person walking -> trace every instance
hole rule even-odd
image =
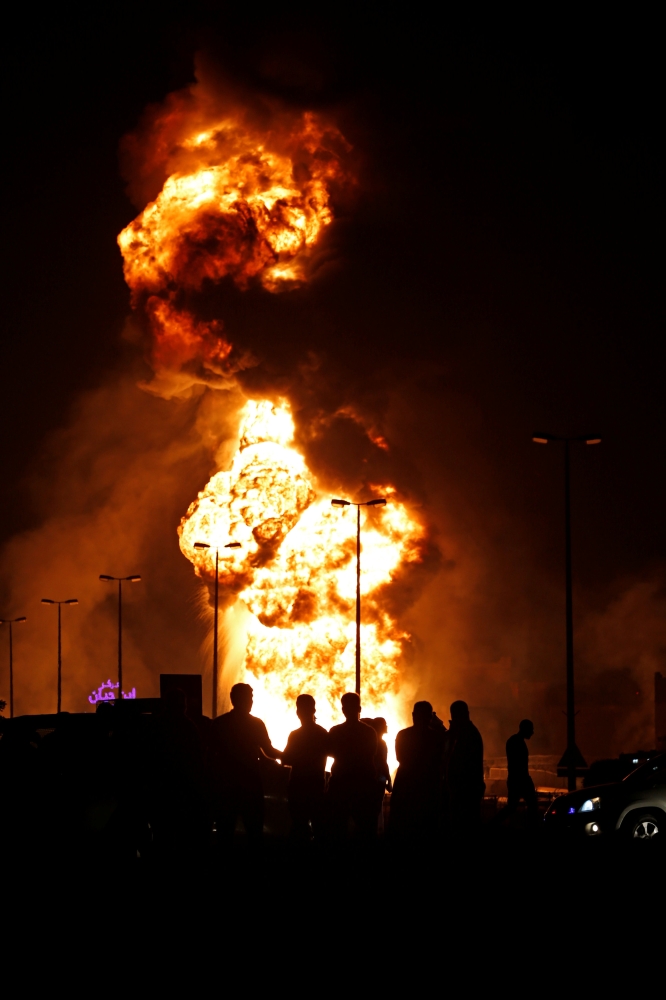
[[[506,743],[507,766],[508,770],[507,784],[508,798],[506,810],[510,813],[516,812],[522,798],[530,814],[536,814],[538,810],[536,790],[532,779],[529,773],[529,753],[527,742],[534,735],[534,726],[531,720],[524,719],[520,722],[518,732],[509,737]]]

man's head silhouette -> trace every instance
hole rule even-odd
[[[231,688],[230,697],[233,708],[241,714],[249,714],[251,710],[253,701],[253,690],[250,685],[243,683],[238,683]]]
[[[341,699],[341,705],[343,714],[348,721],[359,720],[361,708],[360,696],[356,693],[352,693],[350,692],[343,695]]]
[[[454,723],[462,723],[469,720],[469,709],[467,703],[461,700],[458,700],[451,704],[450,709],[451,721]]]
[[[296,704],[296,713],[302,725],[315,722],[316,704],[313,696],[306,694],[302,694],[297,697]]]
[[[534,726],[531,720],[527,719],[523,719],[519,725],[519,732],[521,736],[525,739],[530,739],[534,733]]]
[[[377,734],[379,740],[388,732],[388,728],[386,720],[382,717],[378,717],[373,720],[373,727]]]
[[[432,705],[426,701],[420,701],[414,704],[412,715],[414,726],[421,727],[427,727],[430,723],[432,719],[433,711]]]

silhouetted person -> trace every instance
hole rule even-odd
[[[508,769],[507,786],[508,794],[507,811],[516,811],[522,798],[530,811],[536,813],[537,809],[537,797],[533,781],[529,773],[529,752],[526,741],[530,739],[534,733],[534,725],[529,719],[523,719],[519,725],[519,731],[508,739],[506,743],[507,765]]]
[[[218,832],[222,840],[231,840],[237,818],[241,816],[249,842],[256,844],[261,840],[263,832],[264,806],[261,773],[261,758],[266,757],[274,760],[281,757],[281,752],[273,748],[263,721],[251,715],[253,693],[251,685],[240,683],[232,687],[230,695],[233,709],[211,722],[211,741],[216,798],[215,808]]]
[[[328,791],[328,809],[334,835],[344,836],[348,820],[352,819],[356,826],[358,836],[362,839],[369,839],[375,836],[377,827],[377,770],[376,766],[377,738],[374,729],[360,721],[360,696],[355,693],[346,693],[341,700],[342,713],[347,721],[330,729],[327,754],[334,759]]]
[[[396,738],[396,754],[399,764],[395,779],[391,803],[389,830],[391,837],[397,840],[432,840],[438,829],[440,810],[440,793],[443,769],[446,730],[441,721],[436,718],[430,702],[420,701],[414,704],[412,715],[413,725],[399,732]]]
[[[291,773],[288,791],[288,800],[292,823],[292,833],[297,839],[310,840],[311,832],[316,836],[320,828],[325,787],[325,770],[328,751],[328,732],[315,722],[316,704],[312,695],[300,694],[296,701],[296,713],[301,723],[300,728],[291,732],[282,758],[282,762],[291,766]]]
[[[470,720],[468,704],[463,701],[456,701],[450,707],[451,716],[446,761],[446,786],[449,822],[453,833],[459,836],[475,832],[480,824],[481,816],[481,806],[485,789],[483,757],[483,742],[480,732]]]
[[[381,833],[384,829],[383,818],[383,804],[386,791],[392,791],[392,784],[390,770],[388,763],[388,747],[383,737],[388,731],[386,720],[382,717],[361,719],[362,722],[374,729],[377,739],[377,749],[375,757],[375,764],[377,775],[376,795],[378,822],[378,828]]]

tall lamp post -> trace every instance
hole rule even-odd
[[[219,604],[219,547],[215,547],[215,576],[214,599],[214,623],[213,656],[212,699],[211,717],[216,719],[218,699],[217,693],[218,687],[218,626]],[[194,547],[198,549],[210,549],[213,547],[209,543],[201,542],[195,542]],[[242,543],[236,542],[231,542],[224,545],[223,548],[240,548]]]
[[[141,582],[141,576],[136,574],[121,578],[117,578],[113,576],[103,574],[99,576],[99,580],[105,582],[118,582],[118,691],[117,700],[118,704],[122,704],[122,687],[123,683],[122,676],[122,582]]]
[[[58,606],[58,641],[57,645],[58,655],[57,688],[57,713],[61,714],[62,677],[61,633],[61,609],[62,605],[78,605],[78,599],[70,599],[63,601],[57,601],[49,599],[42,599],[41,603]]]
[[[357,694],[361,694],[361,640],[360,636],[361,610],[360,579],[361,569],[360,558],[361,554],[360,535],[360,507],[365,506],[386,506],[386,498],[379,498],[360,503],[356,503],[343,499],[331,499],[332,506],[337,507],[355,506],[357,510],[356,581],[356,653],[355,676],[355,689]]]
[[[566,750],[559,764],[559,768],[566,770],[568,791],[576,791],[576,771],[578,767],[585,767],[585,761],[576,744],[575,731],[575,704],[572,581],[571,533],[570,486],[570,443],[583,443],[587,445],[598,445],[602,438],[593,435],[561,436],[543,433],[533,435],[533,442],[544,445],[549,443],[560,442],[564,444],[565,538],[566,629],[567,731],[567,745]]]
[[[12,620],[0,620],[0,625],[5,624],[9,624],[9,671],[10,693],[10,718],[14,717],[14,696],[13,673],[13,635],[12,628],[13,624],[25,622],[27,620],[25,615]]]

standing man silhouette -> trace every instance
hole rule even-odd
[[[319,832],[325,788],[325,771],[327,755],[328,733],[324,728],[316,724],[316,702],[310,694],[300,694],[296,701],[296,713],[301,723],[300,728],[291,732],[282,759],[283,763],[292,766],[288,792],[288,800],[292,821],[292,833],[295,838],[306,841]]]
[[[518,732],[510,737],[506,743],[507,765],[508,769],[507,786],[508,794],[507,811],[512,812],[517,810],[522,798],[531,813],[537,813],[537,797],[533,781],[529,773],[529,752],[526,741],[530,739],[534,733],[534,726],[531,720],[525,718],[520,722]]]
[[[221,840],[232,840],[237,817],[241,817],[250,843],[256,844],[262,840],[264,808],[261,774],[261,757],[273,759],[281,758],[281,752],[272,747],[264,722],[250,714],[253,701],[253,691],[251,685],[239,683],[232,687],[230,694],[233,709],[213,720],[210,727],[216,820]]]
[[[374,729],[360,721],[361,702],[358,693],[347,693],[342,696],[341,707],[346,721],[330,730],[328,744],[328,755],[334,758],[327,798],[333,833],[340,838],[345,835],[347,822],[350,818],[354,821],[359,839],[372,839],[377,833],[377,788],[378,780],[376,764],[377,738]]]
[[[452,832],[458,836],[473,834],[480,827],[481,815],[481,806],[485,789],[483,755],[483,741],[479,731],[470,718],[468,704],[463,701],[455,701],[450,708],[451,714],[446,769],[446,785],[448,796],[449,818]]]
[[[431,704],[425,700],[414,704],[412,715],[413,725],[399,732],[395,740],[396,754],[399,763],[392,796],[389,829],[390,834],[395,840],[432,842],[437,832],[440,816],[440,793],[447,733],[443,725],[438,724]]]

